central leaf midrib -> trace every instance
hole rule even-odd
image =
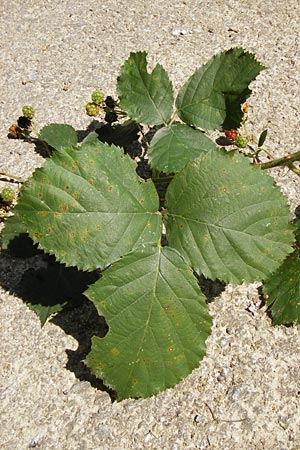
[[[210,100],[213,91],[214,91],[223,96],[224,95],[222,91],[220,90],[215,89],[215,79],[217,74],[220,69],[220,60],[219,62],[219,66],[215,74],[214,75],[214,79],[212,82],[210,91],[205,97],[201,96],[199,99],[199,97],[194,101],[195,96],[198,95],[199,86],[203,83],[203,79],[211,67],[212,63],[208,65],[202,73],[200,78],[196,86],[195,86],[193,94],[189,103],[184,106],[179,108],[179,111],[184,111],[195,105],[198,105],[205,102],[206,101]],[[182,103],[184,102],[185,98],[187,95],[188,89],[186,89]],[[206,106],[208,106],[212,108],[213,109],[217,109],[210,104],[206,104]],[[191,79],[192,79],[194,75],[192,75]],[[189,89],[190,87],[190,82],[189,84]],[[199,73],[201,70],[200,68]]]
[[[94,215],[100,214],[105,215],[103,214],[112,215],[159,215],[159,211],[151,212],[144,211],[138,212],[139,211],[130,212],[132,211],[127,212],[121,211],[122,212],[101,211],[86,211],[88,210],[82,211],[69,211],[65,212],[60,210],[39,210],[38,213],[45,212],[48,214],[46,215],[53,214],[60,214],[64,216],[68,215],[79,214],[96,214]]]
[[[137,70],[140,76],[141,81],[144,86],[146,93],[149,98],[151,103],[153,104],[154,108],[158,114],[161,118],[164,124],[165,122],[165,120],[162,114],[158,108],[158,107],[151,96],[147,86],[144,79],[143,78],[138,66],[136,65]],[[154,69],[150,75],[146,70],[146,77],[150,78],[152,74],[155,69]]]
[[[148,330],[149,325],[154,304],[156,296],[156,290],[160,271],[161,255],[161,247],[159,247],[158,250],[158,258],[157,267],[154,285],[153,288],[152,298],[146,323],[144,327],[144,331],[140,341],[140,345],[136,354],[136,359],[132,365],[132,367],[128,377],[128,381],[132,379],[132,375],[138,362],[139,356],[141,354],[143,343],[145,339],[146,334]]]

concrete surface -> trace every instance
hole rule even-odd
[[[78,342],[61,327],[51,321],[41,330],[37,318],[13,292],[24,270],[39,265],[38,257],[20,261],[6,254],[0,256],[1,285],[0,296],[1,341],[0,348],[0,450],[24,450],[31,447],[46,450],[163,450],[207,449],[220,450],[300,450],[300,328],[273,327],[260,306],[255,285],[229,286],[209,307],[214,320],[213,332],[207,343],[207,354],[200,367],[176,387],[153,398],[112,403],[108,394],[87,381],[80,381],[72,370],[66,368],[70,355],[77,350]],[[90,121],[83,111],[93,88],[100,88],[107,94],[115,95],[115,83],[120,67],[131,51],[148,50],[150,67],[157,62],[163,63],[177,90],[195,68],[204,63],[215,53],[233,46],[241,46],[257,55],[258,59],[268,67],[252,85],[251,109],[249,127],[258,134],[267,127],[269,131],[267,145],[277,156],[296,149],[300,138],[299,119],[299,91],[300,57],[299,50],[300,0],[244,0],[183,1],[67,0],[2,0],[0,6],[0,86],[0,168],[25,178],[43,161],[30,145],[6,139],[7,129],[17,118],[23,104],[32,104],[36,109],[39,127],[50,122],[70,123],[76,128],[84,128]],[[300,203],[300,179],[281,170],[274,170],[273,174],[287,196],[292,210]]]

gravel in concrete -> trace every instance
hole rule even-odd
[[[298,450],[300,446],[300,327],[272,327],[270,320],[260,308],[256,285],[229,286],[209,307],[214,320],[213,333],[208,340],[207,354],[200,367],[176,387],[149,399],[112,403],[108,393],[97,389],[93,383],[79,380],[70,368],[70,355],[76,354],[78,341],[51,320],[42,330],[38,319],[13,292],[24,269],[41,265],[39,255],[21,261],[3,252],[0,259],[0,309],[1,331],[0,358],[0,450],[24,450],[31,447],[46,450],[163,450],[207,449],[222,450]],[[167,70],[177,91],[191,73],[217,52],[235,46],[241,46],[254,53],[267,68],[252,85],[251,108],[249,126],[257,134],[268,127],[267,145],[277,156],[296,149],[300,139],[299,122],[299,94],[300,68],[299,41],[300,5],[298,0],[246,0],[178,1],[72,0],[2,0],[0,7],[0,85],[0,169],[25,178],[43,161],[30,145],[6,139],[8,126],[17,119],[24,104],[32,104],[36,108],[39,127],[51,122],[69,123],[78,129],[86,127],[90,121],[84,114],[84,107],[93,88],[100,88],[107,94],[115,95],[115,83],[120,67],[131,51],[148,50],[150,67],[159,61]],[[287,196],[292,210],[300,203],[299,177],[274,169],[273,174]],[[8,184],[1,180],[1,187]]]

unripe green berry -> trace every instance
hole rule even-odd
[[[90,102],[86,106],[86,112],[88,116],[97,116],[100,112],[100,106]]]
[[[95,90],[91,95],[92,102],[96,104],[96,105],[100,105],[103,102],[104,98],[104,94],[99,90]]]
[[[9,188],[4,188],[1,193],[1,195],[3,202],[8,203],[12,203],[15,197],[15,193],[13,189]]]
[[[244,137],[240,135],[238,135],[235,140],[235,145],[240,148],[245,148],[247,146],[248,142],[248,138],[246,137]]]
[[[23,116],[30,120],[34,117],[35,113],[34,109],[33,107],[29,105],[24,105],[26,106],[23,106],[22,110]]]

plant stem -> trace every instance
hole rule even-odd
[[[173,114],[169,122],[169,123],[165,126],[169,128],[175,121],[177,117],[177,111],[178,113],[177,109]]]
[[[300,176],[300,170],[298,169],[292,164],[289,168],[289,169],[299,176]]]
[[[15,180],[22,183],[24,180],[20,177],[13,175],[10,174],[6,172],[0,171],[0,175],[4,176],[9,179],[14,180]]]
[[[262,163],[260,165],[262,169],[268,169],[280,166],[286,166],[295,172],[295,173],[299,172],[293,165],[292,163],[300,160],[300,151],[299,151],[292,154],[270,161]],[[294,169],[296,169],[296,172],[295,171]]]

